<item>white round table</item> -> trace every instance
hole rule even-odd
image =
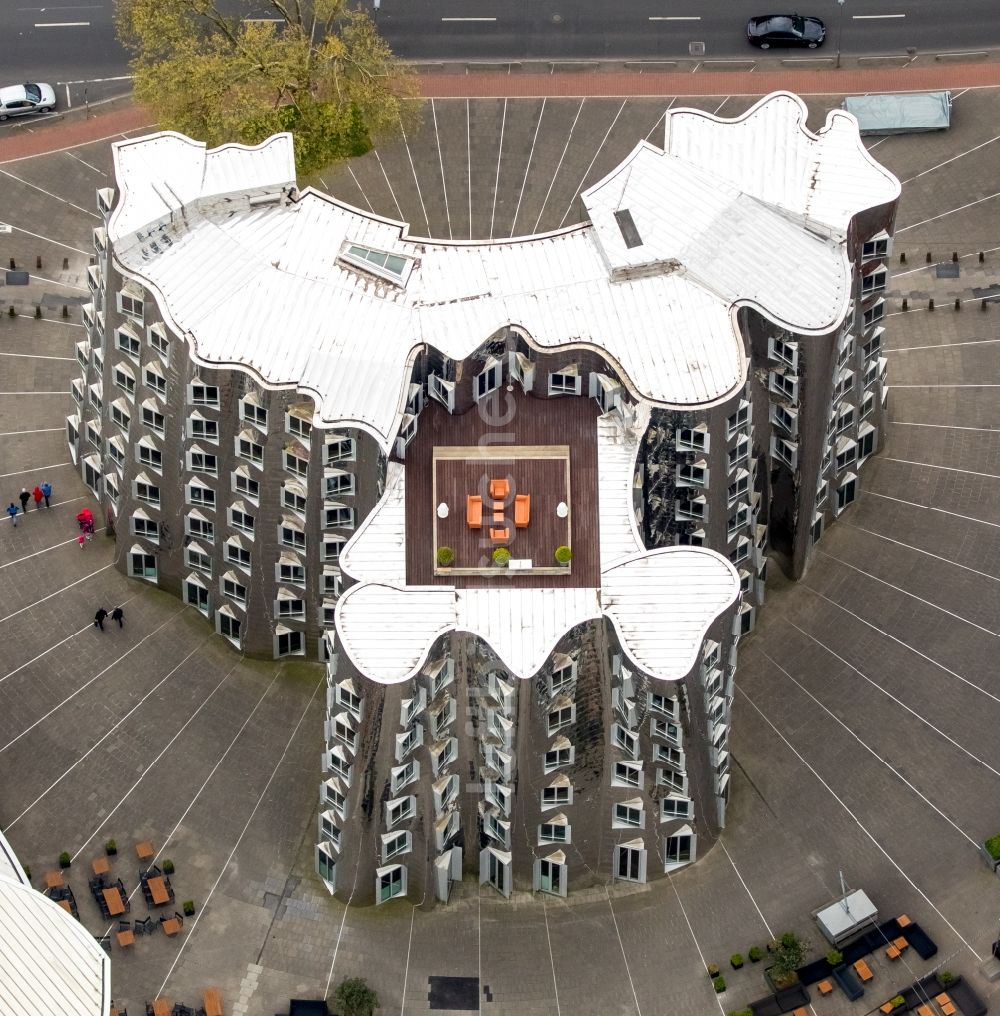
[[[556,513],[558,517],[563,518],[567,518],[569,511],[569,506],[564,502],[560,502],[556,509]]]
[[[436,513],[439,518],[444,518],[448,517],[449,513],[449,508],[447,504],[442,501],[437,507]]]

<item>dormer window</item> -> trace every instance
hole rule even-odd
[[[379,276],[394,284],[405,285],[413,265],[412,259],[395,254],[355,244],[348,244],[339,257],[346,263]]]

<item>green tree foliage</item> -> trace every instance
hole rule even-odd
[[[412,69],[395,58],[366,12],[347,7],[347,0],[265,0],[269,21],[242,19],[260,15],[260,3],[238,0],[243,9],[234,16],[221,13],[213,0],[118,0],[116,20],[119,38],[132,53],[135,99],[154,113],[161,128],[181,131],[214,147],[227,142],[257,144],[276,132],[290,131],[295,135],[297,172],[312,174],[339,160],[366,152],[373,144],[415,127],[419,118],[417,78]]]
[[[785,932],[775,943],[772,953],[774,962],[770,972],[775,980],[782,981],[789,979],[794,975],[796,970],[803,962],[805,954],[805,943],[800,941],[793,932]]]
[[[376,992],[368,986],[364,978],[347,978],[339,985],[334,996],[335,1005],[342,1011],[343,1016],[371,1016],[379,1006],[379,1001]]]

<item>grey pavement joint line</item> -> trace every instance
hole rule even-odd
[[[68,356],[54,356],[38,354],[0,352],[0,357],[21,358],[26,358],[61,361],[73,361],[76,357]],[[63,428],[50,428],[53,430],[60,430]]]
[[[880,456],[881,461],[891,462],[919,467],[923,468],[940,470],[975,476],[982,478],[1000,479],[1000,474],[988,473],[924,462],[903,459],[887,456]]]
[[[539,211],[533,231],[537,233],[548,201],[563,164],[586,100],[583,98],[568,132],[565,144],[555,169],[550,176],[549,185]]]
[[[952,618],[995,638],[1000,638],[1000,632],[996,632],[913,593],[906,589],[885,580],[821,549],[817,548],[819,554],[873,581],[881,584],[899,593],[911,598]],[[808,585],[805,587],[816,591],[813,587]]]
[[[667,874],[667,881],[674,894],[679,906],[690,936],[701,961],[702,968],[706,970],[708,965],[704,954],[698,941],[684,905],[676,886],[674,876]],[[721,1013],[725,1012],[721,999],[717,993],[715,999]]]
[[[411,910],[411,917],[407,947],[406,959],[404,969],[404,975],[401,994],[401,1003],[400,1016],[405,1013],[406,1001],[406,992],[407,986],[414,925],[417,907],[415,904]]]
[[[561,1016],[561,1009],[559,1000],[558,987],[554,958],[551,941],[550,928],[548,920],[546,903],[543,897],[542,905],[550,963],[552,973],[554,994],[556,1009],[556,1016]]]
[[[606,142],[627,104],[627,99],[623,102],[597,147],[594,154],[574,190],[573,195],[559,224],[559,228],[562,228],[574,205],[593,166],[600,155]]]
[[[29,280],[32,282],[40,282],[44,284],[56,286],[65,289],[72,289],[78,292],[89,292],[89,288],[75,285],[64,281],[49,279],[45,277],[29,273]]]
[[[102,813],[100,822],[73,856],[72,860],[76,860],[92,840],[105,828],[112,817],[118,811],[139,785],[145,777],[174,744],[219,690],[239,667],[239,660],[203,699],[189,717],[164,746],[142,771],[138,777],[116,804],[107,813]],[[182,666],[188,659],[202,648],[208,640],[206,639],[182,660],[174,670]],[[270,689],[269,685],[257,704],[259,704]],[[246,724],[244,723],[237,735],[241,733]],[[251,711],[250,717],[255,712],[256,708]]]
[[[918,712],[837,653],[822,641],[793,622],[785,618],[786,623],[819,646],[875,689],[893,702],[954,747],[965,756],[999,778],[1000,772],[986,761],[980,758],[954,738],[933,724]],[[991,698],[996,698],[987,692],[927,657],[911,647],[906,647],[919,656],[940,669],[979,690]],[[858,618],[863,623],[903,646],[903,642]],[[838,607],[841,606],[817,593],[817,595]]]
[[[1000,577],[962,564],[940,555],[935,554],[922,548],[892,538],[862,526],[858,526],[846,521],[839,521],[840,525],[854,529],[908,550],[928,556],[951,566],[967,571],[994,582],[1000,582]]]
[[[770,939],[774,940],[776,937],[755,898],[749,888],[731,855],[721,837],[718,842],[730,863],[733,869],[759,916]]]
[[[78,162],[94,172],[95,173],[106,178],[109,175],[104,171],[96,167],[77,156],[67,150],[66,154],[72,159]]]
[[[352,167],[348,163],[346,167],[369,211],[374,214],[374,209]],[[377,150],[374,156],[378,159]],[[324,180],[324,184],[329,191],[329,189]],[[381,165],[380,159],[379,164]]]
[[[870,496],[941,514],[990,527],[1000,529],[1000,523],[993,522],[930,505],[926,505],[880,493],[870,489],[866,492]]]
[[[987,389],[1000,388],[1000,383],[934,383],[898,384],[890,384],[888,388],[898,390],[933,389],[938,390],[943,389],[947,390],[962,389]]]
[[[907,179],[899,181],[903,187],[928,174],[936,171],[966,156],[982,149],[1000,140],[1000,134],[981,144],[960,153]]]
[[[67,777],[87,758],[110,737],[157,691],[208,641],[207,637],[201,644],[197,646],[165,675],[144,695],[111,727],[89,748],[77,757],[71,765],[9,823],[8,828],[12,827]],[[80,851],[73,856],[74,861]]]
[[[177,611],[142,640],[134,645],[121,656],[99,672],[33,723],[0,749],[0,755],[54,713],[111,670],[132,653],[141,647],[145,641],[169,625],[182,611]]]
[[[0,391],[0,396],[12,397],[45,395],[48,396],[55,395],[64,396],[70,394],[69,390],[44,391],[30,390],[25,391]]]
[[[162,995],[173,972],[184,953],[193,936],[232,860],[282,764],[288,751],[320,688],[325,682],[325,675],[317,683],[299,718],[291,732],[282,751],[257,799],[255,804],[217,877],[197,914],[189,932],[185,937],[156,995]],[[187,809],[164,843],[161,852],[165,847],[187,813]],[[223,759],[220,759],[202,786],[202,789]],[[275,674],[272,684],[277,678],[280,668]],[[193,807],[194,800],[188,808]]]
[[[540,108],[538,118],[532,140],[524,175],[518,197],[510,232],[508,235],[512,237],[517,235],[516,226],[519,213],[533,158],[542,120],[543,119],[547,100],[542,97],[542,104]]]
[[[0,437],[11,437],[36,434],[52,433],[57,432],[62,432],[64,428],[60,427],[52,428],[26,430],[21,430],[6,432],[0,432]]]
[[[101,216],[94,212],[82,207],[43,188],[26,180],[4,170],[0,169],[0,174],[7,177],[25,186],[33,189],[43,194],[48,197],[96,219],[101,220]]]
[[[0,570],[5,569],[32,559],[56,549],[70,545],[78,542],[78,537],[55,544],[19,558],[12,560],[0,565]],[[11,674],[0,676],[0,683],[7,679]],[[87,630],[84,628],[79,631]]]
[[[877,753],[867,742],[844,722],[775,659],[763,649],[756,650],[849,735],[878,761],[889,770],[922,801],[942,818],[974,848],[978,851],[980,844],[971,836],[946,814],[912,783],[890,762]]]
[[[943,264],[952,263],[950,259],[946,260],[922,264],[916,267],[910,268],[905,271],[893,271],[890,276],[894,282],[899,279],[915,273],[936,271],[938,265]],[[979,251],[967,253],[959,256],[959,261],[964,260],[978,256]],[[981,252],[985,254],[996,252],[1000,247],[984,247]]]
[[[377,150],[374,153],[379,166],[397,211],[397,216],[400,221],[404,221],[404,216],[400,206],[395,192],[390,181],[386,170]],[[366,201],[368,200],[366,195]]]
[[[635,1004],[636,1012],[641,1016],[641,1010],[634,982],[631,973],[625,948],[621,936],[611,897],[607,885],[604,887],[609,908],[612,918],[622,954],[633,997]]]
[[[43,597],[17,610],[12,613],[0,618],[0,623],[11,620],[23,613],[32,609],[49,600],[66,592],[70,589],[96,576],[112,567],[110,563],[101,567],[95,571],[91,572]]]
[[[67,153],[77,148],[88,147],[107,141],[122,139],[128,140],[129,133],[137,135],[155,128],[158,124],[152,123],[138,127],[128,133],[115,132],[102,138],[90,139],[71,145],[10,159],[0,160],[0,165],[6,165],[55,154]],[[85,251],[79,253],[91,253]],[[106,101],[116,101],[112,99]]]
[[[979,339],[977,340],[965,340],[957,342],[946,342],[919,346],[887,348],[883,351],[887,354],[914,351],[938,350],[938,351],[967,346],[974,346],[982,344],[990,344],[1000,342],[1000,339]]]
[[[969,951],[978,962],[982,959],[973,947],[881,844],[830,785],[790,742],[760,709],[741,686],[737,684],[736,691],[760,716],[767,725],[801,763],[829,793],[882,855],[922,899],[926,902]]]
[[[470,101],[467,97],[466,102],[467,168],[468,191],[469,240],[473,240],[473,214],[472,199],[473,183],[471,149],[471,118]]]
[[[425,236],[430,238],[432,233],[417,173],[407,137],[401,126],[400,131],[403,143],[406,150],[408,159],[415,184],[419,201],[424,219],[426,232]]]
[[[71,461],[66,461],[39,467],[30,467],[20,470],[4,474],[0,474],[0,479],[4,479],[13,476],[22,476],[28,473],[36,472],[60,468],[73,467],[76,465]]]

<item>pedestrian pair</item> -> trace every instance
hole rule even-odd
[[[94,621],[94,626],[98,627],[103,631],[104,629],[103,622],[109,615],[105,608],[100,607],[95,614]],[[122,628],[124,615],[123,609],[118,605],[110,614],[112,621],[117,621],[120,628]]]

